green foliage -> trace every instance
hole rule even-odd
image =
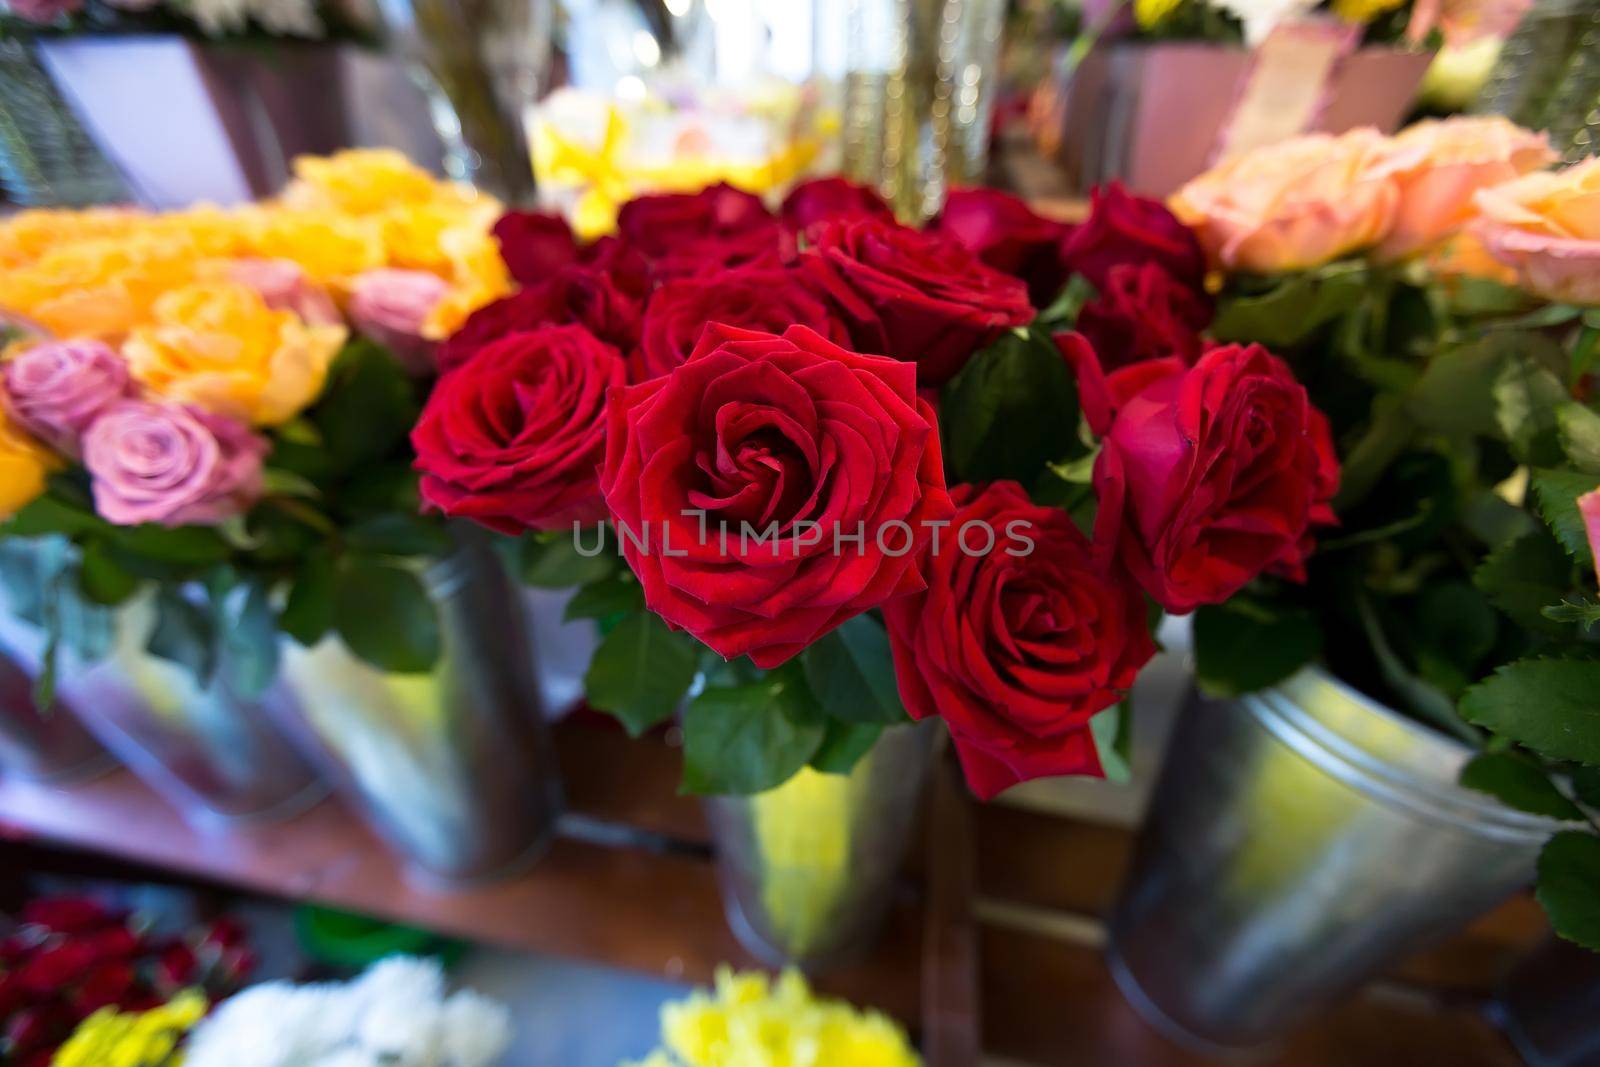
[[[602,537],[614,549],[615,541],[607,530],[585,530],[579,535],[567,530],[525,535],[521,541],[518,575],[523,584],[539,588],[563,589],[598,581],[611,575],[622,566],[620,558],[610,549],[591,555],[586,555]]]
[[[1600,660],[1592,659],[1534,659],[1507,664],[1466,692],[1459,705],[1463,717],[1550,759],[1600,764]]]
[[[1132,724],[1131,708],[1127,701],[1123,701],[1094,715],[1090,721],[1091,732],[1095,742],[1102,769],[1107,780],[1121,784],[1129,782],[1132,776],[1130,761]]]
[[[1220,301],[1212,332],[1221,341],[1257,342],[1276,349],[1296,345],[1324,326],[1355,308],[1367,291],[1369,272],[1364,262],[1343,261],[1309,272],[1286,275],[1276,279],[1270,288],[1249,295],[1229,296]]]
[[[768,673],[758,682],[729,688],[708,688],[690,703],[683,718],[684,748],[683,792],[694,794],[752,794],[771,789],[786,781],[818,755],[829,727],[806,685],[803,673],[792,663]]]
[[[1594,475],[1600,475],[1600,414],[1576,403],[1566,403],[1557,408],[1557,421],[1560,440],[1566,456],[1578,470]]]
[[[1550,466],[1561,463],[1563,454],[1556,412],[1568,399],[1567,389],[1551,371],[1529,359],[1509,359],[1503,365],[1492,388],[1497,420],[1515,455],[1524,462],[1537,466]]]
[[[333,623],[348,648],[359,657],[382,670],[400,673],[421,673],[431,670],[442,651],[438,612],[417,574],[403,566],[368,558],[346,557],[339,562],[333,581]]]
[[[1562,599],[1571,589],[1571,562],[1558,542],[1542,527],[1493,549],[1473,574],[1474,585],[1488,596],[1492,603],[1517,624],[1534,630],[1561,633],[1564,628],[1553,626],[1544,609]]]
[[[1078,434],[1079,406],[1076,381],[1050,338],[1034,332],[1011,332],[973,357],[960,374],[944,387],[939,416],[945,439],[945,459],[951,483],[1013,479],[1032,486],[1051,462],[1070,458],[1088,450]]]
[[[888,637],[883,626],[871,616],[859,615],[847,621],[809,646],[800,657],[806,680],[819,703],[830,715],[857,724],[890,725],[907,721],[908,717],[900,698]]]
[[[1537,470],[1533,477],[1533,489],[1538,501],[1540,512],[1556,536],[1575,561],[1592,569],[1596,564],[1589,543],[1585,524],[1578,507],[1578,498],[1600,487],[1600,475],[1563,470]]]
[[[875,744],[885,728],[881,725],[853,723],[831,718],[826,724],[823,741],[810,761],[810,767],[825,773],[848,774]]]
[[[603,620],[609,617],[643,609],[644,605],[643,590],[633,573],[625,567],[620,567],[612,573],[581,586],[575,593],[564,609],[563,618],[567,621],[586,618]]]
[[[1492,795],[1507,805],[1521,811],[1556,819],[1582,821],[1583,814],[1551,781],[1545,772],[1534,762],[1510,752],[1478,754],[1463,767],[1459,780],[1462,786]]]
[[[1600,838],[1589,832],[1566,831],[1557,834],[1546,844],[1539,857],[1537,897],[1547,914],[1556,933],[1563,938],[1600,953]]]
[[[422,408],[416,387],[393,356],[385,349],[365,338],[356,338],[339,353],[329,371],[328,382],[310,417],[328,462],[323,471],[298,471],[316,481],[319,474],[330,472],[346,473],[382,460],[406,440]]]
[[[1265,688],[1285,679],[1315,658],[1321,649],[1322,633],[1316,617],[1307,609],[1238,594],[1223,604],[1202,606],[1194,613],[1194,646],[1197,681],[1210,696],[1231,697]]]
[[[674,715],[693,681],[699,660],[701,647],[690,635],[670,630],[659,617],[645,610],[629,615],[607,635],[594,654],[585,681],[588,703],[617,717],[633,737]]]
[[[306,556],[292,580],[279,621],[284,631],[305,647],[315,646],[333,627],[336,581],[336,568],[334,558],[325,551],[315,551]]]

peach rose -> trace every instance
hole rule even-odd
[[[348,334],[342,325],[308,324],[290,311],[272,309],[253,289],[235,282],[196,283],[167,293],[155,304],[153,324],[134,330],[123,349],[134,377],[158,394],[259,426],[280,425],[305,408],[321,391],[329,365]]]
[[[1310,268],[1374,245],[1387,234],[1399,203],[1398,185],[1380,167],[1387,141],[1373,128],[1359,128],[1340,135],[1310,134],[1247,152],[1223,162],[1186,184],[1168,202],[1179,219],[1195,230],[1212,263],[1232,271],[1273,272]]]
[[[1552,301],[1600,306],[1600,156],[1560,170],[1534,173],[1479,192],[1475,199],[1481,217],[1472,227],[1492,255],[1516,271],[1519,283],[1527,290]]]
[[[1392,261],[1428,250],[1475,217],[1473,196],[1478,191],[1550,165],[1557,157],[1544,134],[1526,130],[1500,116],[1459,116],[1416,123],[1392,139],[1383,167],[1395,178],[1400,198],[1393,226],[1376,251],[1377,259]]]
[[[28,435],[0,409],[0,520],[6,520],[44,492],[47,474],[59,465],[55,457],[36,441]]]

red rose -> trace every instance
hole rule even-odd
[[[985,263],[1027,283],[1031,302],[1037,307],[1047,307],[1065,285],[1068,275],[1061,257],[1061,242],[1070,227],[1035,214],[1020,198],[994,189],[975,188],[951,190],[941,214],[930,227],[955,239]]]
[[[894,361],[846,351],[804,326],[790,327],[782,337],[714,325],[688,360],[669,374],[612,395],[602,485],[628,560],[642,585],[648,606],[671,625],[689,632],[727,659],[746,654],[761,668],[776,667],[846,619],[924,586],[914,561],[928,536],[927,522],[946,518],[949,508],[933,415],[916,397],[914,368]]]
[[[782,220],[793,232],[802,233],[818,222],[841,217],[867,216],[892,219],[893,213],[889,206],[873,188],[836,177],[811,179],[797,185],[785,199],[780,210]]]
[[[1136,584],[1117,567],[1106,567],[1064,510],[1033,505],[1019,484],[1001,481],[982,489],[962,485],[951,492],[957,508],[952,524],[923,563],[928,590],[893,601],[884,608],[902,698],[914,719],[938,716],[946,721],[972,790],[985,800],[1019,782],[1042,776],[1103,773],[1088,722],[1095,714],[1117,703],[1156,649],[1147,629],[1145,602]]]
[[[596,267],[571,267],[537,285],[519,291],[474,311],[454,334],[438,347],[437,361],[440,372],[447,372],[465,363],[487,345],[509,335],[552,325],[581,325],[600,340],[627,354],[638,345],[643,300],[617,283],[617,276]]]
[[[1003,330],[1028,323],[1034,315],[1024,283],[989,267],[948,237],[918,232],[886,220],[860,217],[825,222],[812,229],[812,244],[800,256],[801,265],[836,304],[849,327],[855,348],[915,363],[920,384],[939,385],[958,373],[975,351],[993,341]]]
[[[1107,371],[1145,360],[1175,357],[1190,365],[1198,359],[1203,345],[1201,333],[1212,319],[1212,304],[1207,297],[1172,278],[1166,270],[1152,262],[1112,266],[1097,298],[1082,306],[1076,321],[1076,329],[1089,340]]]
[[[21,920],[24,924],[41,926],[55,933],[74,934],[123,923],[126,917],[124,913],[112,911],[92,898],[76,896],[54,896],[30,900],[22,907]]]
[[[720,183],[693,194],[660,194],[638,197],[623,205],[618,214],[618,229],[622,240],[649,260],[652,272],[658,280],[704,273],[747,264],[777,265],[782,260],[783,242],[781,226],[756,196]]]
[[[537,212],[508,211],[497,220],[492,229],[504,261],[511,275],[520,285],[527,286],[543,281],[562,269],[580,262],[580,248],[569,225],[562,216]]]
[[[580,326],[548,326],[502,338],[479,351],[472,360],[445,374],[435,387],[412,433],[422,499],[448,515],[470,518],[499,531],[515,534],[529,528],[558,529],[570,523],[602,520],[605,510],[598,491],[596,469],[603,455],[605,391],[626,381],[622,355]]]
[[[1311,527],[1336,522],[1330,502],[1338,486],[1339,472],[1328,425],[1285,363],[1258,345],[1210,348],[1192,368],[1175,358],[1137,363],[1111,374],[1105,382],[1112,411],[1093,476],[1099,504],[1095,541],[1111,546],[1148,594],[1170,612],[1185,613],[1202,604],[1220,603],[1267,569],[1303,580],[1303,564],[1312,547]],[[1084,408],[1092,424],[1102,417],[1087,401]],[[1093,397],[1098,389],[1085,385],[1084,396]]]
[[[749,267],[730,270],[719,274],[666,282],[651,297],[645,311],[639,348],[641,380],[666,374],[689,358],[707,325],[713,322],[758,331],[780,333],[790,325],[808,325],[835,343],[848,344],[848,332],[825,301],[804,283],[804,276],[792,270]]]
[[[1175,280],[1197,291],[1203,291],[1206,268],[1205,256],[1195,236],[1159,201],[1131,196],[1116,182],[1091,190],[1091,211],[1085,222],[1070,230],[1062,244],[1062,256],[1068,272],[1081,274],[1098,289],[1106,288],[1110,270],[1119,264],[1152,262],[1166,269]]]

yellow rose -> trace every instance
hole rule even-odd
[[[140,233],[76,242],[53,249],[28,266],[0,274],[0,308],[26,316],[58,336],[118,339],[147,318],[155,301],[163,293],[193,279],[200,251],[185,236]]]
[[[1473,229],[1491,255],[1514,270],[1522,287],[1551,301],[1600,306],[1600,156],[1557,171],[1536,172],[1477,193],[1476,202],[1481,217]]]
[[[449,265],[447,276],[452,283],[452,291],[434,306],[423,325],[423,336],[433,340],[442,339],[455,332],[473,311],[510,293],[513,288],[510,277],[493,236],[484,230],[458,228],[441,233],[440,244]]]
[[[1170,198],[1170,206],[1179,219],[1195,230],[1212,261],[1228,270],[1272,272],[1310,268],[1367,248],[1383,238],[1392,224],[1400,197],[1396,183],[1379,165],[1387,142],[1374,128],[1360,128],[1341,135],[1312,134],[1256,149],[1227,160],[1188,183]]]
[[[335,210],[357,215],[381,212],[403,203],[417,203],[434,199],[445,186],[397,150],[376,148],[345,150],[326,157],[304,156],[295,159],[293,166],[296,177],[283,194],[284,203],[294,207]]]
[[[0,520],[7,519],[43,493],[47,475],[60,464],[57,458],[18,426],[0,408]]]
[[[1464,230],[1452,236],[1429,251],[1423,261],[1429,273],[1447,282],[1465,278],[1485,279],[1507,286],[1516,286],[1518,282],[1516,272],[1493,257],[1474,233]]]
[[[445,245],[469,245],[474,236],[486,236],[501,210],[496,202],[486,199],[480,203],[469,205],[441,202],[402,205],[382,214],[381,221],[388,266],[400,269],[423,270],[445,275],[450,273],[453,266]],[[464,233],[462,238],[446,237],[458,231]]]
[[[1473,198],[1478,190],[1510,180],[1553,163],[1556,157],[1544,134],[1526,130],[1500,116],[1459,116],[1443,120],[1428,120],[1412,125],[1391,140],[1383,167],[1393,176],[1400,194],[1393,227],[1375,252],[1379,259],[1392,261],[1425,251],[1458,230],[1476,214]]]
[[[234,282],[192,284],[166,294],[155,304],[153,324],[133,332],[123,349],[134,377],[157,393],[257,425],[271,426],[286,422],[312,402],[322,390],[329,364],[346,339],[343,325],[308,325],[292,312],[271,309],[254,290]]]
[[[81,241],[123,235],[149,218],[141,212],[124,208],[97,208],[79,211],[44,209],[22,211],[0,222],[0,268],[13,269],[32,262],[48,251]]]
[[[263,207],[250,217],[250,254],[259,258],[291,260],[299,264],[313,280],[326,284],[337,284],[362,272],[385,265],[386,254],[381,226],[375,221],[351,217],[330,211],[290,211]]]

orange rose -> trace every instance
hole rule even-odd
[[[42,445],[29,436],[0,409],[0,521],[6,519],[39,496],[45,489],[47,474],[60,465],[59,460]]]
[[[1360,128],[1341,135],[1311,134],[1249,151],[1224,162],[1186,184],[1168,202],[1177,217],[1195,230],[1212,261],[1225,269],[1266,273],[1310,268],[1371,246],[1386,236],[1399,204],[1399,187],[1380,166],[1387,142],[1374,128]]]
[[[1557,171],[1533,173],[1479,192],[1475,199],[1481,218],[1472,226],[1490,254],[1516,271],[1519,283],[1529,291],[1552,301],[1600,306],[1600,158],[1595,158]]]
[[[1430,249],[1476,216],[1472,197],[1478,190],[1502,183],[1551,164],[1557,158],[1545,135],[1524,129],[1500,116],[1460,116],[1448,119],[1418,122],[1392,139],[1385,166],[1398,186],[1400,198],[1393,227],[1376,252],[1379,259],[1392,261]]]

